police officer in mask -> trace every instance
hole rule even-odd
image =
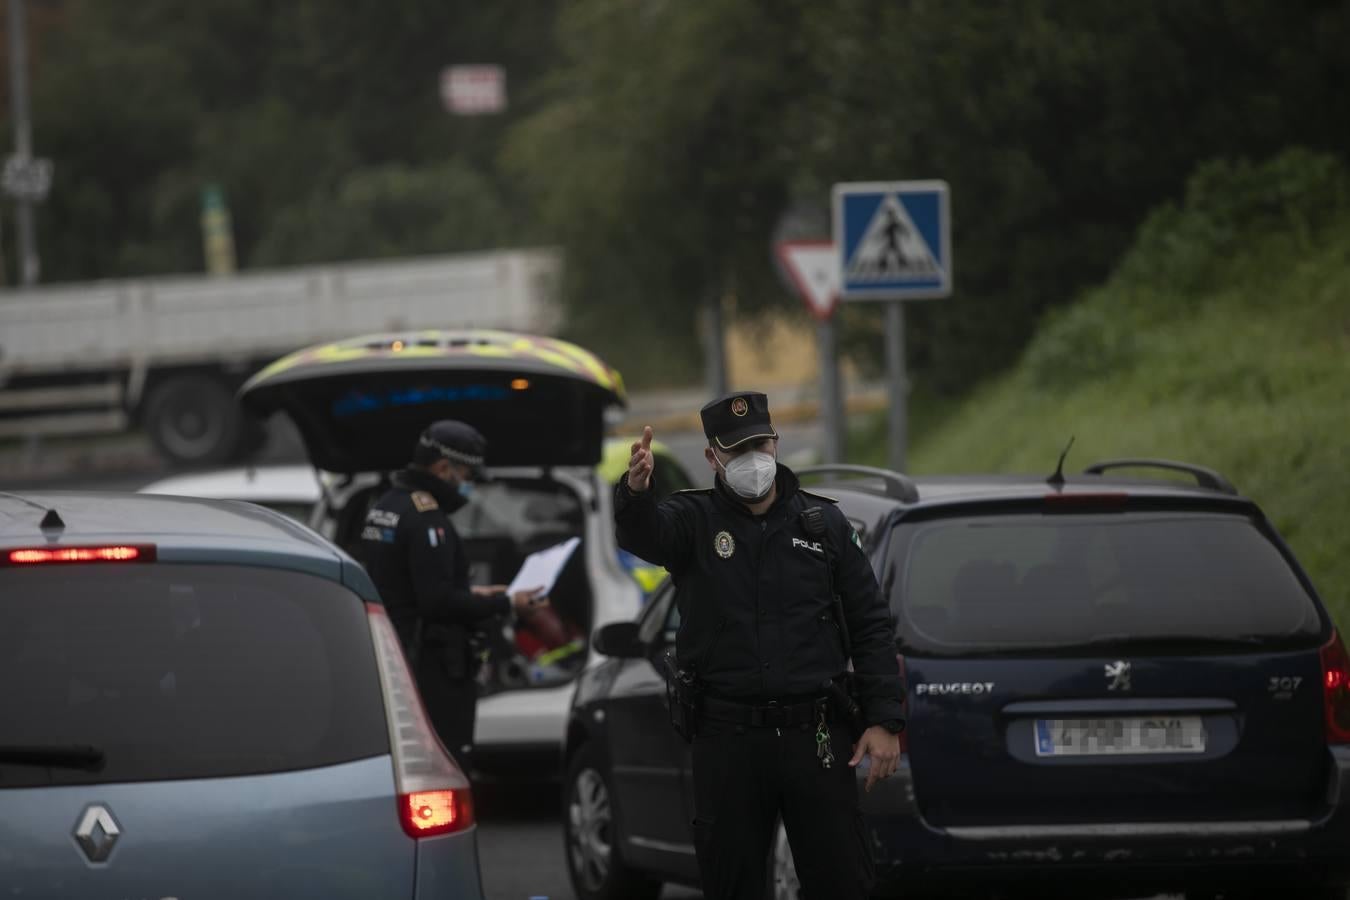
[[[778,440],[763,393],[741,392],[718,399],[702,409],[707,461],[716,476],[713,489],[679,492],[659,504],[652,497],[651,427],[632,448],[629,471],[616,487],[616,521],[619,546],[672,572],[681,620],[676,649],[681,682],[690,681],[697,696],[693,718],[694,837],[705,896],[711,900],[757,900],[765,895],[766,862],[777,820],[784,822],[806,900],[863,900],[871,885],[873,866],[859,816],[855,768],[870,757],[866,789],[895,771],[903,722],[902,698],[891,617],[856,534],[832,500],[802,490],[794,473],[777,461]],[[851,642],[853,704],[839,703],[842,691],[832,690],[846,675]]]
[[[508,595],[504,586],[469,586],[469,562],[449,516],[466,504],[476,481],[482,477],[486,442],[477,430],[462,422],[443,420],[432,423],[419,437],[410,466],[394,475],[392,487],[369,509],[362,534],[364,560],[411,663],[419,691],[442,743],[457,757],[464,770],[470,770],[477,694],[476,661],[470,639],[476,630],[490,625],[493,618],[515,611],[524,617],[547,602],[539,589]]]

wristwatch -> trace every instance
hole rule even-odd
[[[877,724],[882,727],[891,734],[898,734],[905,729],[905,724],[904,720],[899,719],[883,720]]]

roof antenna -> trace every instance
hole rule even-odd
[[[40,524],[41,531],[61,531],[65,529],[65,523],[55,509],[52,508],[47,510],[46,514]]]
[[[1075,440],[1074,436],[1071,436],[1062,453],[1060,454],[1056,470],[1051,476],[1046,479],[1047,483],[1058,489],[1062,489],[1065,482],[1065,478],[1063,472],[1063,466],[1066,458]]]

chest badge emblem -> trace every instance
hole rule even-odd
[[[726,559],[730,558],[735,552],[735,541],[729,532],[722,531],[717,533],[714,539],[714,548],[716,552],[721,558]]]

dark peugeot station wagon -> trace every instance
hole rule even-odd
[[[1202,467],[1149,460],[1102,462],[1071,478],[994,477],[910,478],[882,472],[826,488],[855,523],[869,526],[863,538],[894,614],[908,697],[904,765],[863,799],[884,897],[988,887],[1043,897],[1059,889],[1071,896],[1139,895],[1162,890],[1187,890],[1191,896],[1277,891],[1280,898],[1344,898],[1350,854],[1350,658],[1306,575],[1260,509],[1218,474]],[[598,644],[622,658],[578,692],[572,736],[576,797],[607,782],[615,802],[602,829],[587,831],[593,817],[574,815],[575,877],[589,897],[611,882],[690,876],[689,811],[667,803],[669,822],[659,821],[652,799],[687,778],[687,752],[667,731],[676,751],[658,757],[650,745],[661,721],[661,693],[646,670],[673,638],[676,621],[646,618],[638,631],[603,633]],[[779,840],[774,863],[778,896],[793,897],[787,843]],[[1195,484],[1121,477],[1127,467],[1172,469]],[[665,768],[640,767],[622,742],[642,741]],[[617,735],[643,702],[655,705],[638,734]],[[614,849],[603,867],[585,864],[589,839]]]
[[[110,494],[0,495],[0,895],[27,898],[350,898],[481,898],[473,810],[467,781],[430,729],[396,637],[364,571],[326,540],[279,514],[249,504]]]

